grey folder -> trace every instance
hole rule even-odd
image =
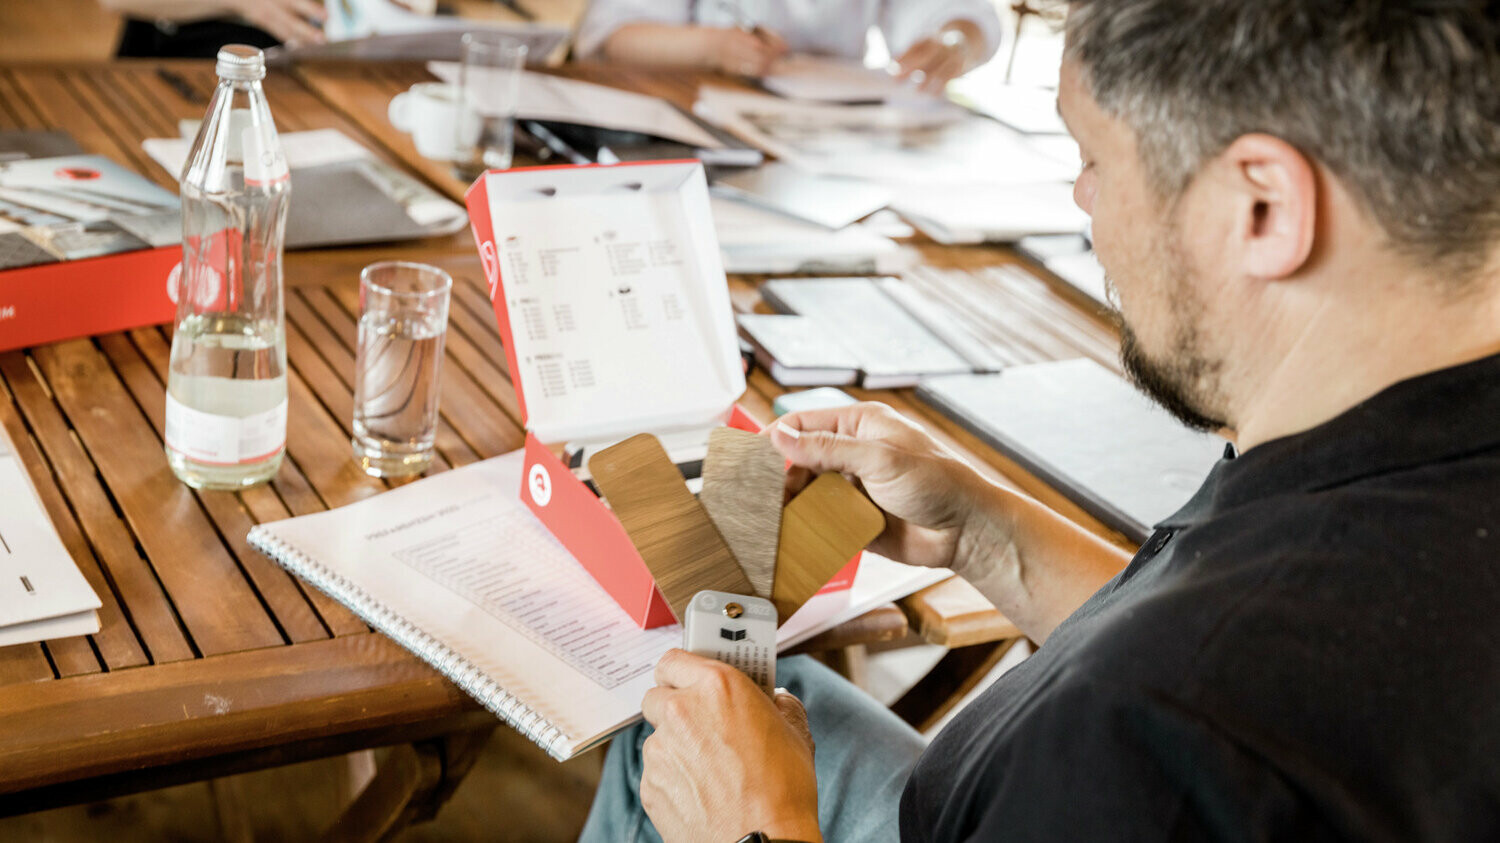
[[[1140,543],[1149,536],[1152,526],[1177,511],[1193,494],[1225,450],[1225,439],[1188,429],[1121,378],[1089,359],[1016,366],[997,374],[948,376],[924,381],[917,390],[920,397],[1043,480],[1109,526]]]
[[[447,202],[424,184],[392,167],[379,162],[362,160],[295,169],[291,172],[292,196],[287,218],[285,247],[290,249],[413,239],[450,234],[463,228],[468,222],[461,207],[453,205],[451,216],[427,225],[418,224],[407,212],[408,205],[413,201]]]

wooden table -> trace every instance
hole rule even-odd
[[[367,837],[437,810],[498,722],[426,665],[248,546],[244,536],[254,524],[351,503],[389,487],[359,472],[348,452],[358,271],[376,258],[410,259],[441,265],[455,277],[434,472],[512,450],[523,443],[516,400],[471,239],[466,233],[424,242],[292,253],[286,257],[289,415],[288,456],[273,484],[239,493],[195,492],[174,479],[161,452],[169,329],[154,327],[0,354],[0,415],[61,537],[103,603],[99,634],[0,649],[0,813],[13,813],[376,746],[407,745],[366,792],[341,831]],[[0,67],[0,128],[65,128],[86,150],[107,155],[174,189],[173,180],[142,153],[142,138],[176,136],[178,119],[202,117],[214,78],[208,62]],[[1019,283],[988,268],[1014,260],[1001,248],[947,249],[925,243],[926,266],[909,277],[952,305],[1017,362],[1086,355],[1114,366],[1116,338],[1108,324],[1050,282]],[[418,65],[375,65],[272,73],[265,87],[282,130],[338,128],[457,198],[464,188],[441,166],[424,161],[383,116],[390,96],[427,75]],[[920,688],[896,707],[919,724],[937,700],[964,690],[1018,633],[965,583],[956,579],[827,634],[811,646],[829,647],[899,636],[911,625],[966,659],[957,675]],[[1080,510],[904,391],[855,394],[881,400],[918,419],[997,482],[1020,487],[1101,533],[1111,535]],[[563,71],[684,100],[696,89],[697,78],[572,66]],[[757,371],[742,403],[765,419],[780,387]],[[731,281],[737,308],[758,307],[754,278]]]

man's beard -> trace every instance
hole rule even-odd
[[[1203,308],[1179,264],[1164,255],[1159,265],[1169,274],[1170,283],[1165,286],[1174,327],[1170,351],[1161,359],[1154,359],[1144,350],[1134,329],[1124,320],[1112,281],[1106,281],[1112,313],[1121,334],[1121,359],[1124,370],[1135,385],[1154,401],[1190,428],[1207,431],[1217,430],[1228,426],[1221,413],[1213,407],[1219,397],[1218,382],[1221,361],[1209,357],[1202,348],[1203,340],[1198,324]]]

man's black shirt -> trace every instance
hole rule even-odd
[[[1321,426],[1221,460],[1192,501],[1158,528],[1127,567],[1056,629],[1037,653],[996,682],[938,735],[913,772],[900,805],[904,840],[1305,839],[1500,839],[1500,355],[1399,383]]]

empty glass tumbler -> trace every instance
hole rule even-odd
[[[461,45],[461,90],[466,119],[459,121],[457,148],[467,155],[455,165],[459,175],[466,179],[473,179],[488,169],[507,169],[511,166],[514,146],[514,126],[519,100],[519,88],[527,53],[527,45],[514,38],[497,32],[471,32],[463,35]]]
[[[381,478],[421,473],[431,463],[438,415],[440,378],[452,280],[448,273],[436,267],[410,262],[390,261],[370,265],[361,272],[357,359],[354,386],[352,451],[365,472]]]

